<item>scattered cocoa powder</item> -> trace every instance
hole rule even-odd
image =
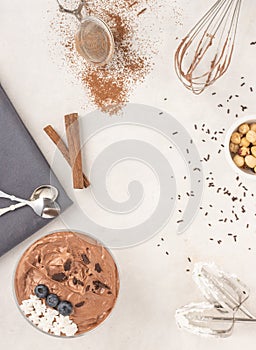
[[[55,17],[52,22],[52,29],[56,32],[60,34],[60,42],[64,50],[65,60],[71,70],[82,83],[86,89],[90,99],[99,109],[110,114],[116,114],[128,102],[130,94],[138,83],[143,81],[153,66],[153,57],[157,52],[155,42],[150,36],[150,32],[152,29],[148,23],[146,28],[143,19],[149,11],[156,11],[157,4],[157,0],[143,0],[138,1],[130,0],[92,0],[86,4],[86,14],[97,17],[105,21],[112,30],[115,42],[115,54],[113,59],[110,63],[103,67],[96,67],[86,62],[77,52],[75,48],[74,41],[75,33],[79,25],[78,21],[71,16],[64,14],[56,13]],[[75,8],[78,2],[74,0],[69,0],[65,6],[71,8]]]

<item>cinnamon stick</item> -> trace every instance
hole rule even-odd
[[[61,138],[60,136],[51,125],[49,125],[45,127],[44,130],[49,137],[57,147],[59,149],[63,156],[70,166],[71,166],[70,158],[69,153],[69,149]],[[83,183],[85,188],[89,187],[90,185],[90,183],[88,179],[84,173],[83,175]]]
[[[65,116],[65,121],[66,133],[68,144],[71,167],[72,167],[73,187],[75,189],[83,189],[83,181],[82,162],[79,127],[78,117],[78,113],[73,113]]]

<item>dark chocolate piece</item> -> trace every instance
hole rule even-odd
[[[64,264],[64,269],[65,271],[69,271],[71,268],[71,263],[72,263],[71,259],[68,259]]]
[[[100,289],[98,288],[103,288],[110,289],[110,287],[98,280],[94,280],[96,281],[93,281],[93,285],[94,285],[96,290]]]
[[[78,279],[77,280],[77,284],[83,286],[84,286],[84,282],[83,282]]]
[[[99,263],[96,263],[95,265],[95,269],[99,274],[102,270],[102,269]]]
[[[62,273],[57,273],[52,276],[52,279],[56,281],[61,282],[65,281],[67,278],[67,277],[64,273],[60,272]]]
[[[87,256],[86,254],[82,254],[81,256],[83,261],[85,264],[89,264],[90,262],[90,261]]]
[[[75,303],[75,307],[80,308],[78,307],[82,307],[85,303],[83,300],[82,302],[80,302],[76,304]]]

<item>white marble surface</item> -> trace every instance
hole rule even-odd
[[[251,197],[246,200],[247,211],[238,222],[225,224],[219,222],[221,209],[231,219],[232,201],[224,195],[216,195],[214,190],[209,189],[206,181],[202,205],[205,209],[199,213],[193,224],[184,235],[175,235],[177,217],[173,217],[164,229],[150,241],[133,248],[113,251],[119,265],[121,277],[121,290],[119,300],[111,317],[99,328],[77,339],[56,339],[41,333],[24,321],[15,304],[12,287],[14,269],[20,255],[29,244],[42,235],[56,229],[62,228],[62,221],[56,220],[11,251],[0,258],[1,294],[0,349],[68,349],[72,346],[77,349],[106,350],[132,349],[145,350],[161,349],[186,350],[215,350],[253,348],[256,338],[255,325],[236,325],[233,336],[225,340],[200,338],[177,329],[174,318],[175,309],[191,301],[200,301],[201,297],[191,277],[191,272],[185,272],[197,261],[214,261],[224,269],[240,276],[251,288],[250,306],[255,314],[256,278],[254,271],[256,252],[255,219],[256,206],[255,199]],[[148,104],[161,108],[176,117],[192,135],[202,157],[211,152],[211,160],[203,163],[206,178],[213,171],[216,187],[227,186],[234,194],[241,195],[241,189],[237,187],[236,176],[228,166],[223,152],[217,156],[217,151],[224,140],[224,135],[220,135],[218,141],[214,143],[203,132],[194,130],[194,124],[205,124],[212,130],[219,130],[223,127],[228,128],[234,120],[234,111],[241,110],[240,105],[247,105],[249,109],[238,115],[256,114],[256,100],[255,47],[249,43],[256,40],[255,14],[256,8],[254,0],[243,1],[235,52],[230,69],[225,76],[201,96],[194,96],[181,85],[174,72],[172,61],[177,42],[176,37],[181,38],[213,2],[202,0],[176,0],[168,3],[164,20],[164,31],[161,35],[160,51],[153,71],[143,84],[138,85],[129,101]],[[84,106],[81,101],[86,101],[85,93],[79,82],[70,84],[72,77],[52,61],[47,43],[50,15],[46,10],[55,8],[54,1],[8,0],[0,2],[0,80],[20,114],[22,119],[48,160],[52,161],[54,148],[41,130],[45,125],[51,123],[60,131],[63,127],[62,115],[76,110],[84,114]],[[232,94],[240,94],[240,99],[230,102],[232,114],[227,115],[227,98]],[[180,19],[183,25],[176,24],[172,13],[175,6],[182,9]],[[244,179],[244,185],[252,192],[256,186],[254,181]],[[227,235],[228,231],[237,234],[237,242]],[[242,75],[247,85],[240,88]],[[91,146],[96,153],[99,142]],[[249,92],[249,86],[254,87],[255,93]],[[223,108],[216,107],[220,103],[224,104]],[[218,92],[216,96],[210,95],[214,91]],[[192,263],[188,262],[187,257],[191,257]],[[203,143],[201,138],[206,138],[207,142]],[[245,229],[247,222],[251,227]],[[211,202],[214,208],[208,207]]]

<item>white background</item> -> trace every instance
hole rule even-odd
[[[255,302],[256,288],[255,260],[256,256],[255,214],[256,208],[255,199],[249,198],[245,204],[251,209],[233,225],[218,223],[220,207],[230,213],[232,202],[224,196],[217,196],[214,191],[209,190],[206,182],[202,206],[206,208],[211,202],[214,207],[206,219],[203,211],[199,213],[193,224],[185,234],[177,237],[174,217],[159,234],[149,241],[134,248],[112,251],[120,267],[121,287],[120,297],[112,316],[96,330],[76,339],[56,339],[41,333],[26,323],[18,310],[13,297],[12,280],[15,266],[23,250],[36,239],[49,232],[63,227],[61,220],[56,220],[8,253],[0,259],[0,304],[1,308],[0,327],[0,349],[69,349],[73,347],[77,349],[108,350],[130,349],[147,350],[159,349],[186,350],[213,350],[255,348],[256,332],[255,325],[236,325],[234,333],[229,339],[203,339],[177,329],[174,317],[175,309],[189,302],[202,299],[192,280],[190,271],[195,261],[214,261],[224,269],[237,274],[251,289],[250,303],[252,312],[256,312]],[[227,186],[235,194],[240,194],[234,174],[227,164],[223,153],[217,157],[217,151],[224,140],[224,135],[215,143],[209,140],[205,144],[200,141],[208,136],[194,129],[194,124],[205,124],[212,130],[227,128],[234,122],[234,114],[226,115],[226,108],[217,108],[219,102],[227,106],[226,100],[232,94],[240,94],[239,103],[232,102],[232,111],[239,110],[241,104],[248,105],[248,110],[238,115],[256,114],[256,95],[248,90],[251,85],[256,92],[256,80],[255,67],[256,47],[249,43],[256,40],[256,28],[255,23],[256,5],[254,0],[243,1],[235,50],[231,66],[226,75],[201,96],[194,96],[181,85],[176,76],[173,67],[173,55],[178,42],[175,37],[182,38],[214,1],[200,0],[192,1],[182,0],[165,3],[166,9],[162,24],[165,30],[160,35],[160,52],[155,60],[154,71],[133,92],[129,102],[149,104],[167,111],[178,119],[189,130],[203,158],[209,152],[212,156],[210,162],[204,163],[205,177],[212,171],[217,186]],[[49,162],[53,160],[54,148],[42,130],[45,125],[52,124],[59,130],[63,130],[63,115],[75,110],[84,115],[88,98],[82,86],[56,63],[61,57],[52,60],[47,41],[49,30],[49,23],[53,11],[58,10],[54,2],[40,0],[6,1],[0,0],[0,80],[24,122]],[[177,24],[174,15],[175,9],[181,9],[180,21],[183,25]],[[244,180],[244,184],[253,192],[255,181]],[[237,242],[227,235],[228,231],[237,234]],[[246,85],[240,88],[241,76],[245,77]],[[95,142],[94,153],[99,145]],[[244,229],[248,222],[251,228]],[[192,263],[188,262],[187,257],[191,257]],[[212,222],[212,229],[207,225]],[[217,96],[210,95],[216,91]]]

